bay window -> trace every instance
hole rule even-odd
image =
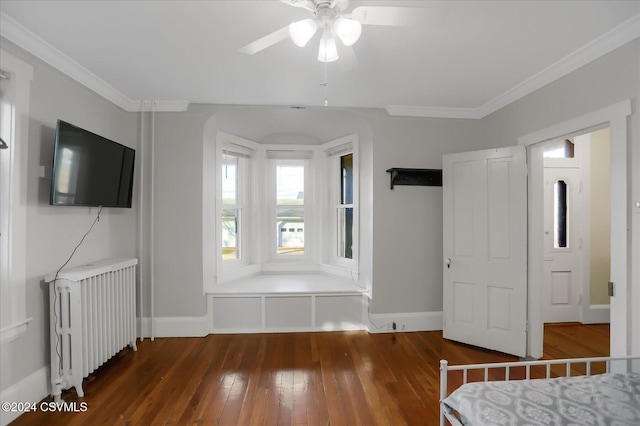
[[[260,144],[224,134],[224,138],[219,137],[217,145],[217,236],[217,283],[223,283],[245,275],[262,272],[319,272],[323,270],[353,275],[357,270],[358,212],[357,201],[358,197],[357,136],[353,135],[322,145],[272,145]]]

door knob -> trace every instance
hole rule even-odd
[[[450,258],[446,258],[445,261],[445,265],[446,263],[447,268],[450,268],[451,264],[451,260]]]

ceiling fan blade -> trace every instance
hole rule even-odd
[[[237,50],[244,54],[252,55],[273,45],[289,37],[289,25],[281,28]]]
[[[425,21],[424,18],[424,12],[428,8],[402,7],[372,6],[362,6],[354,8],[350,16],[364,25],[402,26],[407,26],[407,27],[423,25]]]
[[[302,8],[309,10],[313,12],[315,11],[315,7],[313,1],[309,0],[280,0],[280,2],[284,3],[290,6]]]

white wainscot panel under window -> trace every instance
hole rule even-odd
[[[219,329],[233,330],[254,329],[258,329],[262,327],[262,299],[259,297],[249,297],[235,298],[214,298],[213,303],[213,308],[214,328]]]
[[[316,326],[323,330],[338,330],[356,328],[362,324],[362,314],[364,307],[365,299],[359,295],[353,295],[351,296],[316,296]]]
[[[213,300],[213,333],[239,333],[348,330],[366,330],[363,319],[366,312],[367,294],[350,280],[318,274],[301,274],[299,275],[258,275],[218,287],[216,291],[208,294]]]
[[[312,327],[312,298],[308,296],[296,296],[294,297],[266,297],[266,328],[308,328]]]

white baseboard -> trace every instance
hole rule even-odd
[[[423,312],[401,313],[373,314],[369,315],[368,331],[373,334],[377,333],[402,332],[423,331],[429,331],[442,330],[443,326],[443,314],[440,310],[436,312]],[[393,331],[393,323],[396,322],[396,329]]]
[[[203,337],[211,333],[209,321],[203,321],[201,317],[159,317],[153,319],[153,334],[152,331],[152,320],[147,317],[139,321],[139,330],[141,330],[138,335],[145,338],[156,337]]]
[[[583,319],[582,324],[606,324],[610,323],[610,305],[606,304],[602,304],[600,305],[590,305]]]
[[[306,333],[315,332],[340,331],[357,331],[359,330],[368,331],[364,325],[356,324],[341,323],[331,327],[284,327],[262,328],[244,328],[230,329],[218,328],[214,329],[213,334],[249,334],[272,333],[297,333],[302,332]]]
[[[209,319],[203,320],[204,317],[160,317],[155,319],[154,337],[204,337],[210,334],[239,334],[305,332],[338,331],[367,330],[366,326],[358,324],[341,323],[332,327],[323,326],[314,328],[308,327],[254,328],[235,328],[231,329],[219,328],[211,328],[212,323]],[[144,331],[142,335],[145,338],[151,338],[151,322],[150,318],[143,318],[142,321],[138,320],[139,329],[141,324]]]
[[[9,402],[22,402],[37,403],[46,397],[50,394],[50,377],[49,366],[45,366],[25,378],[2,391],[0,395],[0,400],[2,403]],[[5,426],[17,418],[22,413],[18,412],[5,412],[3,409],[0,413],[0,425]]]
[[[150,338],[153,332],[153,337],[204,337],[213,332],[213,307],[211,298],[207,298],[207,314],[199,317],[156,317],[153,319],[153,331],[152,329],[152,321],[150,317],[138,318],[138,337]]]

